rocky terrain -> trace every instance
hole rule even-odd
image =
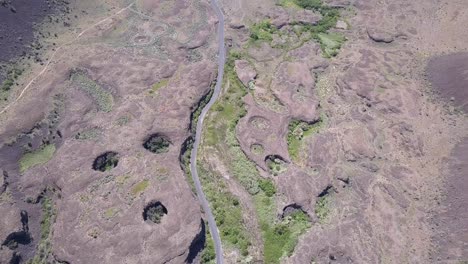
[[[56,48],[43,55],[51,60],[44,69],[38,62],[37,68],[45,71],[30,71],[12,91],[12,99],[2,113],[0,164],[3,172],[0,209],[1,263],[51,263],[180,263],[194,258],[200,249],[199,242],[204,240],[204,225],[198,204],[179,162],[182,143],[189,137],[190,116],[199,101],[209,90],[216,73],[215,55],[217,48],[215,29],[216,19],[208,3],[201,1],[149,1],[100,3],[100,13],[85,8],[86,14],[78,6],[94,5],[90,3],[71,3],[73,12],[87,15],[70,26],[74,32],[63,33],[62,39],[54,40]],[[21,91],[34,76],[38,76],[26,90]],[[46,43],[53,41],[46,38],[36,40]]]
[[[467,171],[468,37],[463,26],[468,23],[468,3],[463,0],[418,1],[342,0],[219,0],[225,16],[228,57],[225,67],[222,94],[206,117],[198,159],[198,173],[221,235],[225,263],[465,263],[468,259]],[[3,89],[0,117],[0,240],[0,263],[215,263],[214,246],[188,174],[188,156],[198,115],[209,98],[216,76],[216,17],[207,0],[167,0],[37,2],[43,12],[30,16],[38,7],[18,1],[1,1],[0,21],[7,21],[0,31],[5,48],[0,54],[3,65],[3,85],[9,80],[8,89]],[[29,17],[23,28],[6,31],[16,25],[15,14]]]
[[[466,103],[466,75],[464,53],[467,48],[463,29],[455,25],[467,20],[463,12],[468,6],[465,2],[349,1],[323,1],[323,6],[302,9],[300,3],[319,1],[289,1],[269,2],[233,1],[225,4],[225,10],[230,20],[228,31],[235,76],[226,80],[226,105],[233,101],[233,86],[243,86],[247,91],[239,107],[246,109],[237,113],[234,129],[227,129],[221,120],[230,114],[225,105],[212,114],[212,124],[207,126],[203,161],[207,170],[227,181],[224,192],[240,200],[243,223],[235,232],[244,232],[248,247],[231,238],[228,226],[220,225],[230,262],[255,260],[267,263],[455,263],[466,260],[466,215],[466,197],[462,192],[466,169],[466,153],[463,149],[467,123],[463,108]],[[305,229],[298,228],[298,220],[284,218],[291,210],[305,213],[309,219]],[[266,200],[268,189],[264,185],[265,180],[274,184],[275,194]],[[331,18],[326,7],[339,11],[339,17]],[[312,12],[307,22],[297,17],[304,12]],[[337,19],[331,28],[326,28],[326,19]],[[225,210],[236,211],[226,206]]]

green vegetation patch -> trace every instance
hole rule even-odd
[[[222,154],[223,160],[232,176],[253,196],[256,212],[258,216],[264,243],[264,263],[279,263],[281,257],[291,254],[299,236],[309,225],[309,220],[305,221],[300,217],[296,216],[278,221],[275,213],[276,209],[275,199],[276,189],[272,180],[261,177],[254,163],[250,161],[241,148],[235,134],[237,123],[246,113],[242,98],[247,94],[247,90],[238,79],[234,71],[234,60],[241,58],[241,54],[230,52],[225,69],[225,82],[224,86],[228,88],[227,92],[220,97],[216,104],[223,107],[215,107],[213,112],[207,117],[203,145],[215,149]],[[199,172],[203,187],[216,219],[222,240],[230,246],[234,246],[239,249],[242,255],[247,256],[251,238],[242,221],[243,217],[238,199],[230,193],[221,176],[215,174],[206,167],[200,166]]]
[[[325,57],[333,57],[337,55],[339,50],[340,49],[342,44],[346,41],[346,39],[342,34],[338,33],[320,33],[317,35],[321,46],[321,48]]]
[[[321,7],[322,9],[323,4],[321,0],[292,0],[296,3],[295,4],[305,9],[310,9],[319,10]]]
[[[110,208],[108,208],[105,212],[104,210],[103,217],[108,220],[111,219],[116,216],[119,211],[119,209],[114,207]]]
[[[293,252],[298,240],[299,235],[303,233],[311,226],[309,218],[305,213],[298,211],[277,224],[273,227],[262,226],[264,233],[265,244],[264,251],[264,263],[279,263],[279,260],[286,256],[290,256]]]
[[[200,263],[205,264],[213,264],[215,263],[216,255],[214,246],[214,242],[210,232],[209,228],[206,228],[206,233],[205,238],[206,236],[205,245],[205,246],[202,252]],[[207,226],[208,226],[207,222],[206,225]]]
[[[271,180],[267,179],[262,179],[260,180],[259,181],[259,185],[260,189],[264,192],[267,197],[271,197],[275,195],[276,193],[276,188],[274,184]]]
[[[102,134],[102,130],[99,128],[92,128],[90,129],[89,129],[79,132],[75,135],[75,139],[80,140],[89,140],[96,139]]]
[[[327,196],[319,197],[316,202],[315,209],[315,213],[321,223],[325,222],[327,220],[330,211],[329,206],[330,200],[329,202],[330,197]]]
[[[253,41],[264,41],[271,42],[273,39],[273,34],[274,34],[278,31],[276,27],[272,25],[270,21],[268,20],[264,20],[260,22],[253,24],[250,28],[250,39]]]
[[[132,196],[137,196],[144,192],[149,185],[149,180],[146,179],[136,184],[132,187],[131,192],[130,192]]]
[[[203,165],[198,167],[200,178],[203,183],[203,188],[208,200],[209,200],[220,234],[222,241],[230,246],[237,248],[243,256],[248,256],[248,248],[251,244],[251,238],[248,231],[242,223],[242,213],[239,201],[233,194],[228,191],[227,187],[220,176],[207,169]]]
[[[128,115],[124,115],[126,116],[122,116],[117,119],[115,123],[116,123],[116,125],[120,126],[124,126],[128,124],[131,120],[131,117]]]
[[[48,259],[52,253],[52,249],[51,238],[53,232],[52,225],[55,221],[56,214],[56,210],[54,207],[53,201],[49,196],[44,196],[41,202],[42,208],[42,219],[40,223],[41,233],[40,241],[38,243],[35,255],[32,259],[27,262],[29,264],[44,264],[49,263]]]
[[[303,211],[299,210],[284,218],[285,219],[277,220],[275,213],[275,203],[273,197],[268,197],[265,193],[261,193],[255,196],[255,203],[259,217],[259,221],[264,241],[263,249],[264,253],[263,263],[280,263],[281,259],[292,254],[297,243],[299,236],[305,232],[311,225],[309,218]]]
[[[301,29],[297,31],[299,35],[306,32],[310,34],[313,39],[320,43],[323,54],[323,56],[328,58],[336,56],[341,46],[346,40],[344,36],[338,33],[329,33],[329,30],[335,26],[340,17],[340,13],[337,8],[324,5],[323,0],[284,0],[279,2],[283,7],[294,6],[305,9],[313,10],[318,12],[322,15],[322,19],[315,25],[295,25]]]
[[[152,86],[149,92],[150,94],[154,94],[158,92],[162,87],[166,87],[169,81],[170,80],[165,78],[154,84]]]
[[[0,89],[3,91],[9,91],[11,88],[15,83],[18,78],[22,75],[23,71],[22,69],[17,68],[13,68],[9,70],[8,69],[6,76],[6,78],[1,85]]]
[[[190,130],[194,135],[196,131],[196,125],[198,121],[200,115],[202,111],[209,102],[211,99],[212,95],[214,91],[214,87],[215,83],[212,83],[212,85],[210,89],[199,101],[192,112],[191,117]]]
[[[109,112],[112,110],[114,103],[114,99],[111,93],[103,88],[97,83],[88,77],[84,72],[80,71],[75,71],[71,76],[71,81],[74,83],[89,96],[90,96],[97,105],[99,110],[105,112]]]
[[[289,123],[287,140],[288,146],[288,151],[290,156],[293,161],[298,161],[300,157],[300,153],[303,145],[303,140],[307,137],[318,132],[322,128],[323,124],[322,118],[318,121],[313,123],[309,123],[299,120],[293,120]]]
[[[56,146],[52,144],[48,144],[37,150],[32,152],[27,153],[20,159],[19,164],[19,168],[21,173],[22,173],[31,168],[35,166],[44,164],[51,160],[56,150]]]
[[[278,5],[288,8],[303,8],[298,5],[296,0],[280,0],[278,3]]]

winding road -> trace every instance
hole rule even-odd
[[[197,170],[197,155],[202,133],[203,123],[207,113],[218,98],[221,91],[224,69],[226,58],[226,53],[224,37],[224,16],[216,0],[211,0],[211,5],[218,17],[219,22],[218,25],[218,45],[219,49],[218,58],[218,73],[215,87],[211,98],[207,105],[203,108],[198,120],[196,130],[195,139],[191,153],[190,164],[191,175],[193,179],[199,201],[206,215],[210,231],[214,242],[216,257],[216,264],[224,264],[222,246],[220,237],[216,223],[208,202],[202,189]]]

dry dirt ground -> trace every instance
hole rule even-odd
[[[276,189],[274,213],[279,222],[288,208],[301,208],[311,220],[311,226],[300,235],[292,251],[276,261],[283,263],[463,263],[468,260],[467,171],[468,123],[467,119],[468,39],[468,3],[464,0],[323,0],[325,4],[340,9],[341,23],[331,30],[347,38],[335,57],[325,58],[318,42],[297,35],[297,25],[316,24],[322,17],[316,12],[280,6],[273,0],[220,0],[225,16],[228,48],[243,55],[234,62],[235,73],[248,92],[242,99],[246,111],[235,127],[235,143],[255,166],[260,176],[273,182]],[[16,81],[0,116],[0,167],[4,175],[0,179],[0,263],[22,263],[28,259],[59,263],[196,263],[200,241],[204,241],[203,215],[179,162],[183,142],[189,137],[190,117],[195,105],[208,91],[216,75],[215,17],[206,0],[138,0],[134,2],[109,0],[105,1],[69,1],[70,13],[57,22],[46,20],[38,30],[44,33],[36,38],[42,45],[41,52],[25,63],[25,73]],[[234,244],[223,241],[226,263],[264,263],[265,236],[261,229],[256,198],[237,181],[236,172],[230,170],[230,151],[202,146],[202,160],[220,176],[213,188],[226,188],[242,209],[241,224],[248,230],[250,242],[246,256],[242,256]],[[302,139],[296,153],[291,155],[287,137],[292,119],[319,125],[318,130]],[[266,19],[282,33],[274,33],[271,41],[250,42],[253,24]],[[154,154],[142,147],[144,140],[154,133],[163,134],[171,143],[166,153]],[[118,152],[118,166],[104,172],[93,170],[95,158],[108,151]],[[168,209],[159,224],[144,221],[145,206],[157,201]],[[285,169],[273,174],[268,165],[270,156],[279,159]],[[229,95],[228,84],[223,93]],[[211,120],[219,114],[211,113]]]

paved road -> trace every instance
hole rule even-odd
[[[196,130],[195,139],[191,155],[190,164],[191,174],[195,185],[196,191],[202,207],[206,215],[210,231],[214,241],[216,256],[216,260],[217,264],[224,264],[222,246],[220,237],[214,217],[202,189],[197,170],[197,153],[201,138],[204,119],[207,113],[218,98],[220,94],[224,71],[224,67],[226,58],[226,54],[224,36],[224,16],[216,0],[211,0],[211,6],[217,15],[219,20],[218,27],[218,43],[219,47],[218,62],[218,74],[213,94],[207,105],[203,108],[198,120]]]

